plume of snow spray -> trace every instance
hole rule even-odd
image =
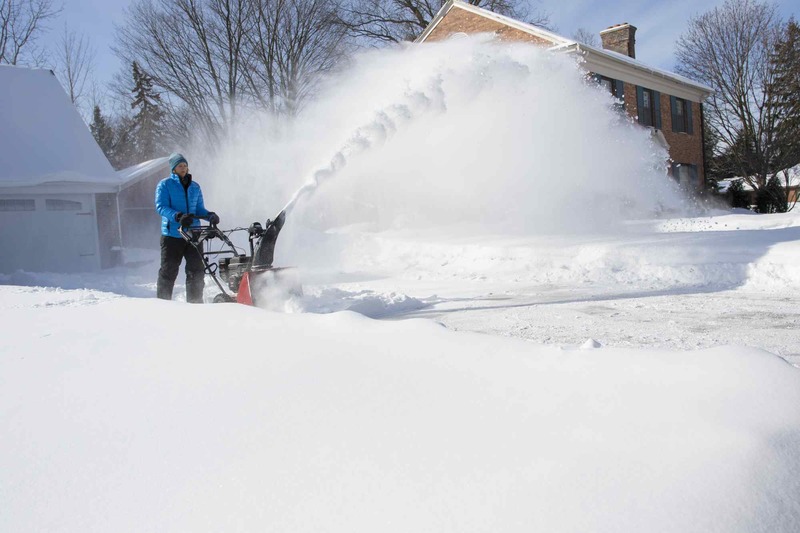
[[[427,92],[415,91],[406,95],[403,103],[391,105],[376,112],[372,121],[358,128],[326,165],[312,172],[311,176],[294,194],[282,210],[288,214],[302,197],[312,194],[322,182],[330,179],[344,169],[351,159],[373,148],[384,145],[399,129],[417,117],[431,111],[445,111],[444,100],[440,78],[432,82]]]
[[[422,45],[400,46],[358,55],[350,67],[332,77],[319,96],[295,121],[285,122],[266,117],[252,117],[234,142],[201,175],[208,204],[221,213],[244,217],[237,224],[263,219],[283,209],[293,212],[281,243],[318,251],[319,242],[307,243],[310,233],[291,234],[303,228],[317,232],[347,227],[369,230],[438,228],[468,236],[478,233],[548,234],[566,231],[586,232],[614,228],[626,218],[645,216],[662,208],[678,209],[681,202],[665,172],[666,152],[641,128],[616,110],[612,96],[586,80],[585,73],[572,57],[548,52],[532,45],[497,43],[484,36]]]

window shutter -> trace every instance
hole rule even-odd
[[[686,132],[691,135],[693,134],[693,129],[692,106],[692,102],[688,100],[685,100],[685,118],[687,122],[686,125]]]
[[[657,92],[658,91],[653,91],[654,101],[654,116],[655,114],[654,127],[657,129],[662,129],[661,116],[660,99],[661,93]]]
[[[615,86],[615,91],[616,97],[622,101],[623,109],[625,104],[624,95],[624,82],[621,80],[614,80]]]
[[[640,86],[636,86],[637,100],[637,115],[639,123],[644,123],[643,114],[644,101],[643,94],[643,88]]]
[[[678,131],[677,126],[677,119],[678,121],[677,112],[677,102],[675,96],[670,96],[671,120],[673,133]]]
[[[671,178],[677,182],[681,181],[680,180],[679,175],[679,164],[671,160],[670,165],[670,169],[669,174]]]

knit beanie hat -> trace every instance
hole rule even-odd
[[[175,152],[170,155],[169,160],[170,167],[171,171],[174,171],[175,167],[182,163],[186,163],[188,166],[188,162],[182,154]]]

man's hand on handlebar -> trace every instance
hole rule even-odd
[[[190,227],[193,223],[195,218],[193,214],[182,214],[179,219],[178,221],[182,227],[186,228]]]

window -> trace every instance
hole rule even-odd
[[[82,207],[82,202],[60,199],[46,199],[45,206],[47,211],[81,211]]]
[[[674,180],[679,183],[682,188],[686,190],[695,190],[699,186],[698,181],[698,174],[696,165],[685,163],[671,163],[671,175]]]
[[[676,99],[674,113],[675,111],[675,118],[674,129],[677,131],[686,132],[686,120],[685,101],[681,99]]]
[[[598,74],[594,74],[594,78],[597,80],[598,84],[610,93],[614,97],[624,102],[624,84],[622,80],[615,80]]]
[[[0,199],[0,211],[35,211],[35,200],[31,199]]]
[[[643,87],[637,86],[637,107],[638,121],[640,124],[658,129],[661,129],[661,110],[660,105],[661,93]]]
[[[671,106],[672,128],[673,132],[693,134],[692,119],[692,109],[691,102],[677,97],[671,96],[670,99]]]

